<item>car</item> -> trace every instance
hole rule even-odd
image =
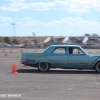
[[[39,71],[44,72],[48,71],[51,68],[55,68],[72,69],[90,69],[95,70],[100,73],[100,55],[98,54],[90,54],[85,51],[81,46],[77,45],[51,45],[42,52],[24,53],[21,55],[21,64],[22,64],[33,67],[37,67]]]

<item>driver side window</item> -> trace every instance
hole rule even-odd
[[[83,54],[83,52],[78,48],[73,47],[69,47],[69,54]]]

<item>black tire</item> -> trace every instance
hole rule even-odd
[[[98,62],[95,67],[96,71],[100,73],[100,62]]]
[[[38,70],[42,72],[45,72],[49,70],[50,68],[50,67],[49,63],[45,62],[40,62],[38,65]]]

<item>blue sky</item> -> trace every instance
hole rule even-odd
[[[32,36],[32,32],[34,32],[36,36],[85,36],[83,35],[87,33],[91,34],[95,33],[100,35],[100,0],[1,0],[0,3],[0,36]],[[15,25],[12,25],[12,23],[15,23]]]

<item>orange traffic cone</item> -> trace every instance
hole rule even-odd
[[[16,69],[16,65],[17,64],[13,63],[12,68],[12,72],[10,73],[18,73]]]

